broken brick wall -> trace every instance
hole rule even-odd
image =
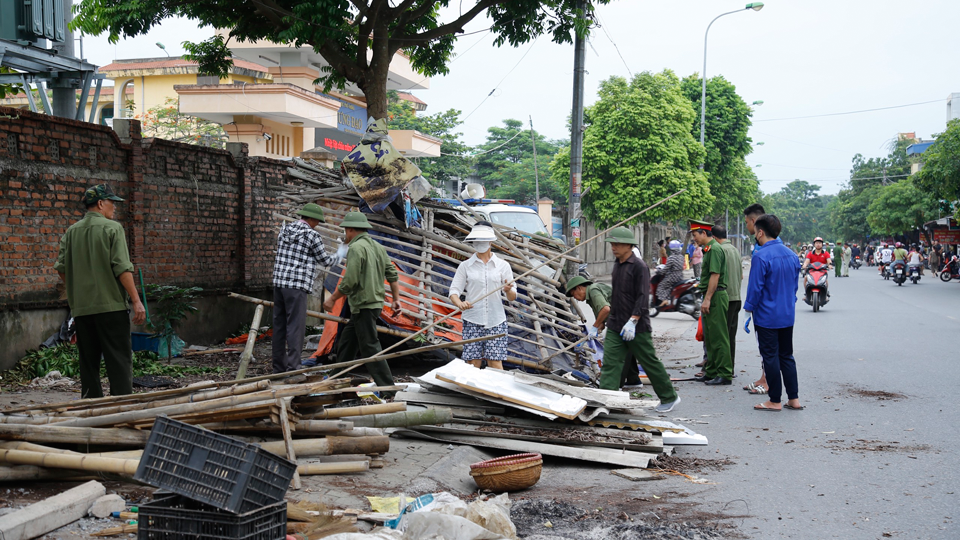
[[[247,158],[245,146],[232,152],[156,139],[141,139],[139,122],[117,120],[119,133],[104,126],[0,107],[0,312],[65,308],[57,289],[58,277],[53,268],[62,234],[85,213],[79,201],[86,186],[107,182],[126,202],[118,203],[116,219],[125,227],[132,262],[142,271],[146,283],[198,286],[211,294],[232,290],[261,291],[270,288],[278,222],[273,217],[281,184],[299,183],[286,174],[287,163],[265,158]],[[4,352],[0,349],[0,369],[5,368]]]

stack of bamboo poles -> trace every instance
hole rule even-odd
[[[421,215],[418,226],[409,227],[391,213],[367,215],[379,242],[400,266],[400,273],[411,279],[401,283],[402,312],[424,328],[455,308],[449,299],[449,284],[458,265],[473,253],[473,249],[461,240],[469,231],[474,220],[458,209],[428,200],[418,202]],[[565,255],[518,281],[518,300],[505,306],[510,337],[509,358],[511,363],[550,370],[554,361],[564,359],[563,365],[582,366],[573,347],[583,334],[580,323],[584,318],[577,304],[558,290],[565,281],[563,270],[566,262],[580,263],[579,259]],[[304,182],[306,187],[286,185],[281,197],[285,202],[285,214],[274,214],[278,220],[291,221],[295,210],[310,202],[321,206],[327,219],[317,227],[327,246],[337,246],[345,231],[337,225],[347,212],[358,209],[362,200],[351,187],[345,185],[337,172],[295,157],[295,167],[287,168],[290,175]],[[510,265],[516,276],[564,252],[565,247],[554,239],[537,235],[527,237],[510,228],[494,225],[499,239],[494,244],[495,253]],[[432,330],[427,332],[427,340],[438,343],[438,338]],[[459,337],[459,331],[444,326],[443,331]]]
[[[361,388],[348,378],[313,381],[309,379],[303,384],[281,384],[268,380],[249,380],[221,383],[209,382],[189,387],[146,393],[13,408],[0,411],[0,481],[79,479],[88,476],[109,474],[127,478],[135,472],[155,418],[160,415],[260,444],[263,449],[298,462],[298,474],[294,479],[294,487],[299,488],[299,475],[332,474],[363,471],[383,465],[382,455],[389,450],[389,438],[383,435],[382,427],[417,425],[422,422],[437,424],[450,421],[450,411],[408,412],[404,403],[351,406],[347,400],[357,400],[357,392],[402,390],[398,386]],[[103,452],[102,447],[115,447],[118,451]]]

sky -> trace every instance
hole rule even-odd
[[[960,71],[957,67],[960,37],[954,26],[960,18],[960,3],[953,0],[769,0],[761,11],[743,10],[746,2],[731,0],[615,0],[596,9],[600,28],[593,29],[586,55],[586,105],[596,102],[598,83],[610,77],[671,69],[681,78],[704,70],[703,34],[713,18],[725,12],[739,10],[716,21],[709,30],[706,76],[722,75],[734,84],[746,103],[763,100],[755,109],[750,137],[761,143],[747,159],[761,181],[761,190],[772,193],[797,178],[822,186],[821,194],[836,194],[848,178],[852,156],[882,157],[899,132],[912,132],[927,140],[945,129],[947,96],[960,90]],[[449,75],[431,78],[429,89],[414,92],[428,104],[427,114],[458,108],[463,113],[462,138],[471,146],[484,142],[487,129],[509,118],[533,122],[535,129],[550,138],[569,138],[566,123],[572,106],[573,46],[552,44],[547,36],[520,47],[494,47],[488,19],[479,18],[464,28],[466,33],[482,31],[459,39]],[[161,57],[166,54],[154,44],[161,41],[173,57],[183,53],[183,40],[199,41],[213,32],[187,20],[170,20],[147,35],[111,45],[104,36],[84,38],[84,56],[102,66],[117,58]],[[784,119],[881,108],[886,110],[802,119]]]

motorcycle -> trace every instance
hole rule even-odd
[[[888,270],[889,274],[897,285],[900,286],[907,280],[907,273],[906,264],[901,260],[896,260],[888,266]]]
[[[954,279],[960,280],[960,262],[956,256],[952,256],[951,260],[944,264],[939,274],[941,281],[948,282]]]
[[[861,257],[859,255],[854,257],[852,263],[851,261],[851,266],[853,269],[858,270],[862,265]]]
[[[695,319],[699,319],[701,313],[702,296],[697,287],[700,280],[692,279],[679,282],[673,288],[668,299],[670,303],[665,306],[661,307],[656,295],[657,286],[663,278],[661,272],[665,265],[658,265],[657,272],[651,279],[650,317],[655,317],[662,312],[677,312],[686,314]]]
[[[813,312],[818,312],[822,306],[826,305],[829,300],[827,280],[827,274],[828,266],[820,262],[814,262],[808,268],[806,272],[804,281],[805,293],[804,302],[813,307]]]
[[[907,274],[909,279],[911,280],[913,284],[918,284],[921,278],[920,269],[921,267],[918,263],[913,265],[908,265]]]

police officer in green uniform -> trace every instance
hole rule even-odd
[[[727,290],[727,274],[726,255],[721,246],[712,236],[712,224],[706,222],[691,220],[690,225],[693,240],[704,249],[699,288],[704,297],[701,308],[704,333],[704,342],[707,352],[708,361],[704,367],[704,376],[697,378],[708,385],[732,385],[733,371],[727,317],[729,302]]]
[[[359,355],[365,359],[382,351],[376,327],[385,299],[384,279],[391,285],[392,307],[395,312],[400,310],[400,295],[397,272],[385,249],[368,234],[367,230],[372,228],[365,215],[360,212],[349,212],[339,225],[345,229],[345,239],[348,244],[345,274],[336,290],[323,304],[324,311],[331,312],[336,301],[345,296],[350,310],[349,321],[341,330],[338,339],[337,362],[353,361]],[[394,381],[387,361],[381,360],[364,365],[378,386],[392,386]]]
[[[618,390],[622,379],[625,361],[628,353],[632,353],[637,362],[642,366],[661,403],[655,408],[658,413],[670,412],[681,401],[661,361],[657,358],[652,340],[652,328],[649,315],[649,307],[651,286],[649,269],[644,262],[633,253],[633,247],[638,243],[630,230],[624,227],[619,227],[612,230],[606,242],[610,243],[615,260],[612,276],[612,292],[610,300],[610,309],[604,341],[604,356],[599,385],[601,389]]]
[[[54,267],[65,284],[68,303],[75,321],[82,398],[98,398],[104,396],[100,381],[101,356],[105,363],[112,396],[132,394],[132,374],[131,323],[127,305],[127,297],[131,300],[134,312],[133,323],[139,326],[145,322],[146,312],[135,288],[133,274],[134,267],[130,260],[123,227],[113,219],[115,215],[115,202],[124,202],[105,183],[88,188],[81,199],[87,213],[82,219],[69,227],[61,239],[58,257]]]
[[[838,241],[835,245],[833,252],[833,256],[835,272],[835,277],[841,277],[842,264],[841,264],[843,257],[843,248],[841,242]]]
[[[567,283],[566,290],[566,295],[580,301],[585,301],[591,309],[595,317],[595,323],[588,328],[588,336],[595,339],[604,328],[610,312],[610,304],[613,291],[612,287],[604,283],[595,283],[581,276],[576,276]],[[639,370],[635,359],[632,354],[628,354],[624,366],[622,381],[624,390],[631,390],[642,386],[642,382],[639,377]]]

